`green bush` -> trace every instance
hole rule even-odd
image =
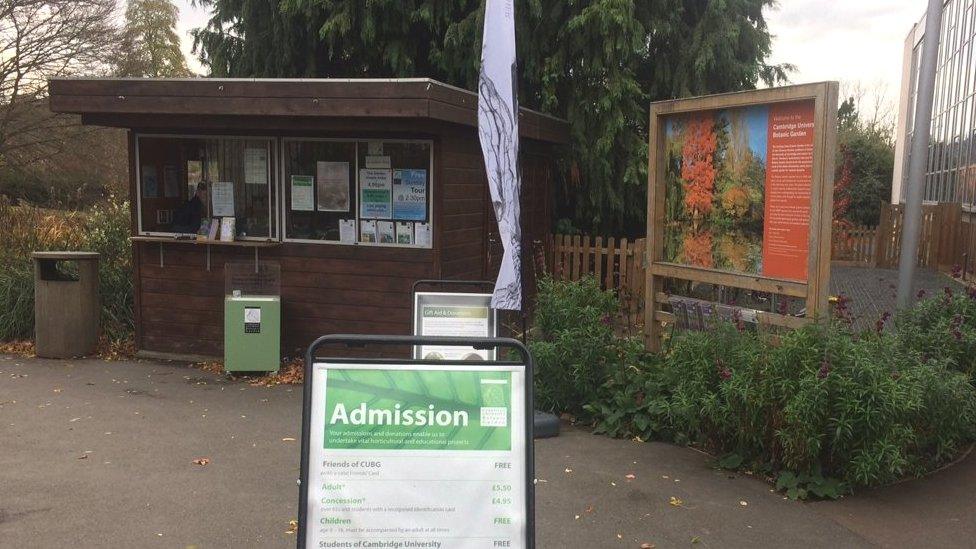
[[[821,497],[835,496],[848,488],[877,485],[931,470],[954,457],[965,443],[976,437],[976,392],[966,376],[952,370],[950,361],[933,357],[923,362],[915,351],[904,349],[892,334],[857,338],[842,327],[813,325],[775,338],[737,330],[729,325],[710,333],[687,333],[676,338],[672,351],[655,363],[620,370],[604,384],[600,397],[587,407],[597,418],[597,430],[618,437],[655,438],[696,445],[722,457],[720,465],[732,468],[746,467],[780,477],[779,486],[795,497],[805,497],[809,491]]]
[[[946,361],[950,367],[966,374],[972,379],[976,378],[976,292],[955,291],[946,287],[940,294],[920,301],[913,307],[898,314],[895,320],[895,333],[900,347],[909,352],[916,352],[921,359],[933,358]]]
[[[100,253],[99,281],[102,304],[102,332],[113,340],[123,339],[131,335],[133,328],[133,300],[131,246],[129,240],[129,219],[128,202],[109,201],[84,213],[46,210],[22,206],[15,207],[0,200],[0,219],[4,220],[5,228],[0,233],[0,340],[32,339],[34,322],[33,275],[32,251],[53,250],[86,250]]]
[[[619,309],[619,303],[614,293],[601,290],[597,281],[591,277],[574,282],[565,282],[548,279],[541,280],[534,315],[532,340],[530,346],[535,366],[535,405],[542,410],[579,415],[585,413],[584,406],[595,398],[599,388],[609,373],[635,356],[640,348],[637,342],[614,337],[613,317]]]

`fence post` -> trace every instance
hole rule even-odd
[[[590,250],[591,249],[590,244],[591,237],[588,235],[583,235],[583,244],[581,252],[581,267],[579,277],[581,279],[589,274]]]
[[[602,278],[603,260],[602,256],[604,252],[603,241],[603,237],[598,235],[595,239],[594,262],[594,277],[597,283],[602,286],[604,282]]]

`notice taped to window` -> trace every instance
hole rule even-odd
[[[379,547],[390,548],[452,548],[527,547],[527,502],[525,370],[521,365],[477,366],[454,365],[349,363],[314,363],[312,374],[305,525],[305,546],[311,548]]]

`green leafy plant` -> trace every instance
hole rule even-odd
[[[773,337],[724,325],[710,332],[679,334],[667,355],[615,371],[601,387],[600,395],[587,406],[595,418],[598,431],[621,437],[654,438],[695,445],[718,456],[717,466],[730,469],[746,468],[777,476],[790,497],[831,498],[861,486],[876,486],[929,471],[953,459],[965,444],[976,438],[976,393],[967,376],[955,370],[953,352],[925,355],[894,334],[853,335],[843,324],[814,325]]]
[[[966,374],[973,380],[976,375],[976,290],[964,291],[947,287],[936,295],[921,300],[913,307],[899,313],[895,319],[895,335],[899,346],[907,352],[915,353],[923,360],[930,358],[946,361],[948,367]]]
[[[806,473],[798,474],[791,471],[782,471],[776,481],[776,489],[785,492],[790,499],[797,500],[807,499],[811,495],[820,499],[836,499],[848,492],[847,486],[842,482],[834,478],[824,477],[818,473],[810,474]]]
[[[548,278],[540,281],[533,326],[533,334],[530,347],[535,363],[535,403],[540,409],[582,415],[586,413],[585,405],[595,399],[599,388],[611,373],[640,353],[640,345],[635,341],[614,337],[612,317],[619,309],[619,303],[614,293],[601,290],[597,281],[591,277],[574,282],[564,282]]]

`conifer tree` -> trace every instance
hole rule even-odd
[[[128,0],[125,16],[125,28],[119,54],[118,75],[132,77],[186,77],[191,75],[180,47],[180,41],[176,31],[176,25],[178,18],[178,8],[169,0]]]
[[[750,89],[762,82],[769,84],[784,80],[790,66],[767,64],[771,41],[763,12],[774,0],[578,0],[516,0],[520,105],[569,119],[574,146],[565,159],[559,203],[579,228],[592,231],[637,234],[643,230],[647,166],[647,115],[649,102],[668,98]],[[196,0],[213,14],[207,26],[195,31],[195,50],[214,76],[263,77],[429,77],[469,89],[476,89],[484,5],[476,0]]]

